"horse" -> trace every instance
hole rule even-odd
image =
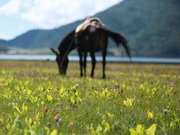
[[[95,52],[102,51],[102,61],[103,73],[102,78],[106,79],[105,70],[106,62],[106,58],[108,42],[108,38],[111,38],[116,44],[118,48],[122,45],[124,48],[128,56],[131,57],[130,50],[128,43],[124,36],[121,34],[111,30],[104,26],[99,26],[97,27],[90,25],[78,35],[78,39],[76,42],[76,39],[75,34],[76,36],[75,30],[71,31],[62,41],[59,45],[58,50],[59,51],[55,51],[53,48],[49,48],[55,53],[56,57],[56,62],[57,62],[60,74],[65,75],[68,65],[69,60],[68,59],[68,55],[73,49],[77,49],[80,60],[79,59],[80,69],[80,76],[86,76],[86,63],[87,53],[89,52],[92,60],[92,64],[91,77],[94,77],[94,71],[96,63],[95,54]],[[84,56],[84,61],[83,59]]]

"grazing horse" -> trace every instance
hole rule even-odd
[[[69,61],[68,59],[68,55],[72,50],[76,48],[75,43],[74,37],[75,33],[75,29],[74,31],[70,32],[62,41],[59,45],[58,47],[58,51],[57,51],[52,48],[50,48],[53,53],[55,53],[56,57],[56,61],[58,66],[59,72],[62,75],[66,75],[66,71],[68,66]]]
[[[76,48],[77,48],[78,54],[80,58],[80,62],[79,60],[80,66],[80,76],[82,76],[86,75],[86,63],[87,53],[89,52],[92,59],[92,64],[91,77],[95,76],[94,75],[94,71],[96,63],[95,54],[95,52],[100,51],[102,51],[102,57],[103,57],[102,61],[103,69],[103,73],[102,78],[106,78],[105,73],[106,57],[108,42],[108,38],[110,37],[117,45],[117,47],[120,47],[121,44],[124,47],[127,54],[130,58],[130,50],[127,41],[121,34],[108,29],[108,28],[102,25],[96,26],[92,25],[88,25],[78,36],[78,40],[76,41],[76,36],[75,30],[74,30],[67,35],[60,44],[58,50],[60,52],[58,52],[51,48],[51,49],[56,55],[56,61],[58,65],[60,73],[61,74],[65,75],[66,73],[67,68],[68,64],[68,55],[70,51]],[[84,56],[84,61],[83,59]]]

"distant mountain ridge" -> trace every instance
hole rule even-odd
[[[140,57],[175,57],[180,58],[180,37],[179,39],[180,31],[180,0],[151,0],[147,1],[141,0],[124,0],[124,1],[106,10],[95,15],[95,16],[100,18],[109,28],[115,31],[122,33],[128,40],[130,44],[132,51],[133,56]],[[76,28],[83,20],[79,20],[70,24],[65,25],[55,29],[49,30],[32,30],[25,33],[13,39],[8,41],[0,40],[0,44],[6,45],[10,47],[31,48],[47,48],[51,47],[56,48],[61,40],[65,37],[67,33]]]

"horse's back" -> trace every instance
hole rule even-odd
[[[83,50],[89,52],[95,52],[106,49],[107,47],[108,39],[107,35],[106,35],[102,32],[98,30],[99,29],[92,26],[89,26],[82,34],[81,41],[81,45],[80,45]]]

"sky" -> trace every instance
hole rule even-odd
[[[119,3],[120,2],[124,0],[0,0],[0,39],[4,39],[9,40],[30,30],[37,29],[51,29],[73,22],[77,20],[83,19],[87,16],[91,16],[112,6]]]

